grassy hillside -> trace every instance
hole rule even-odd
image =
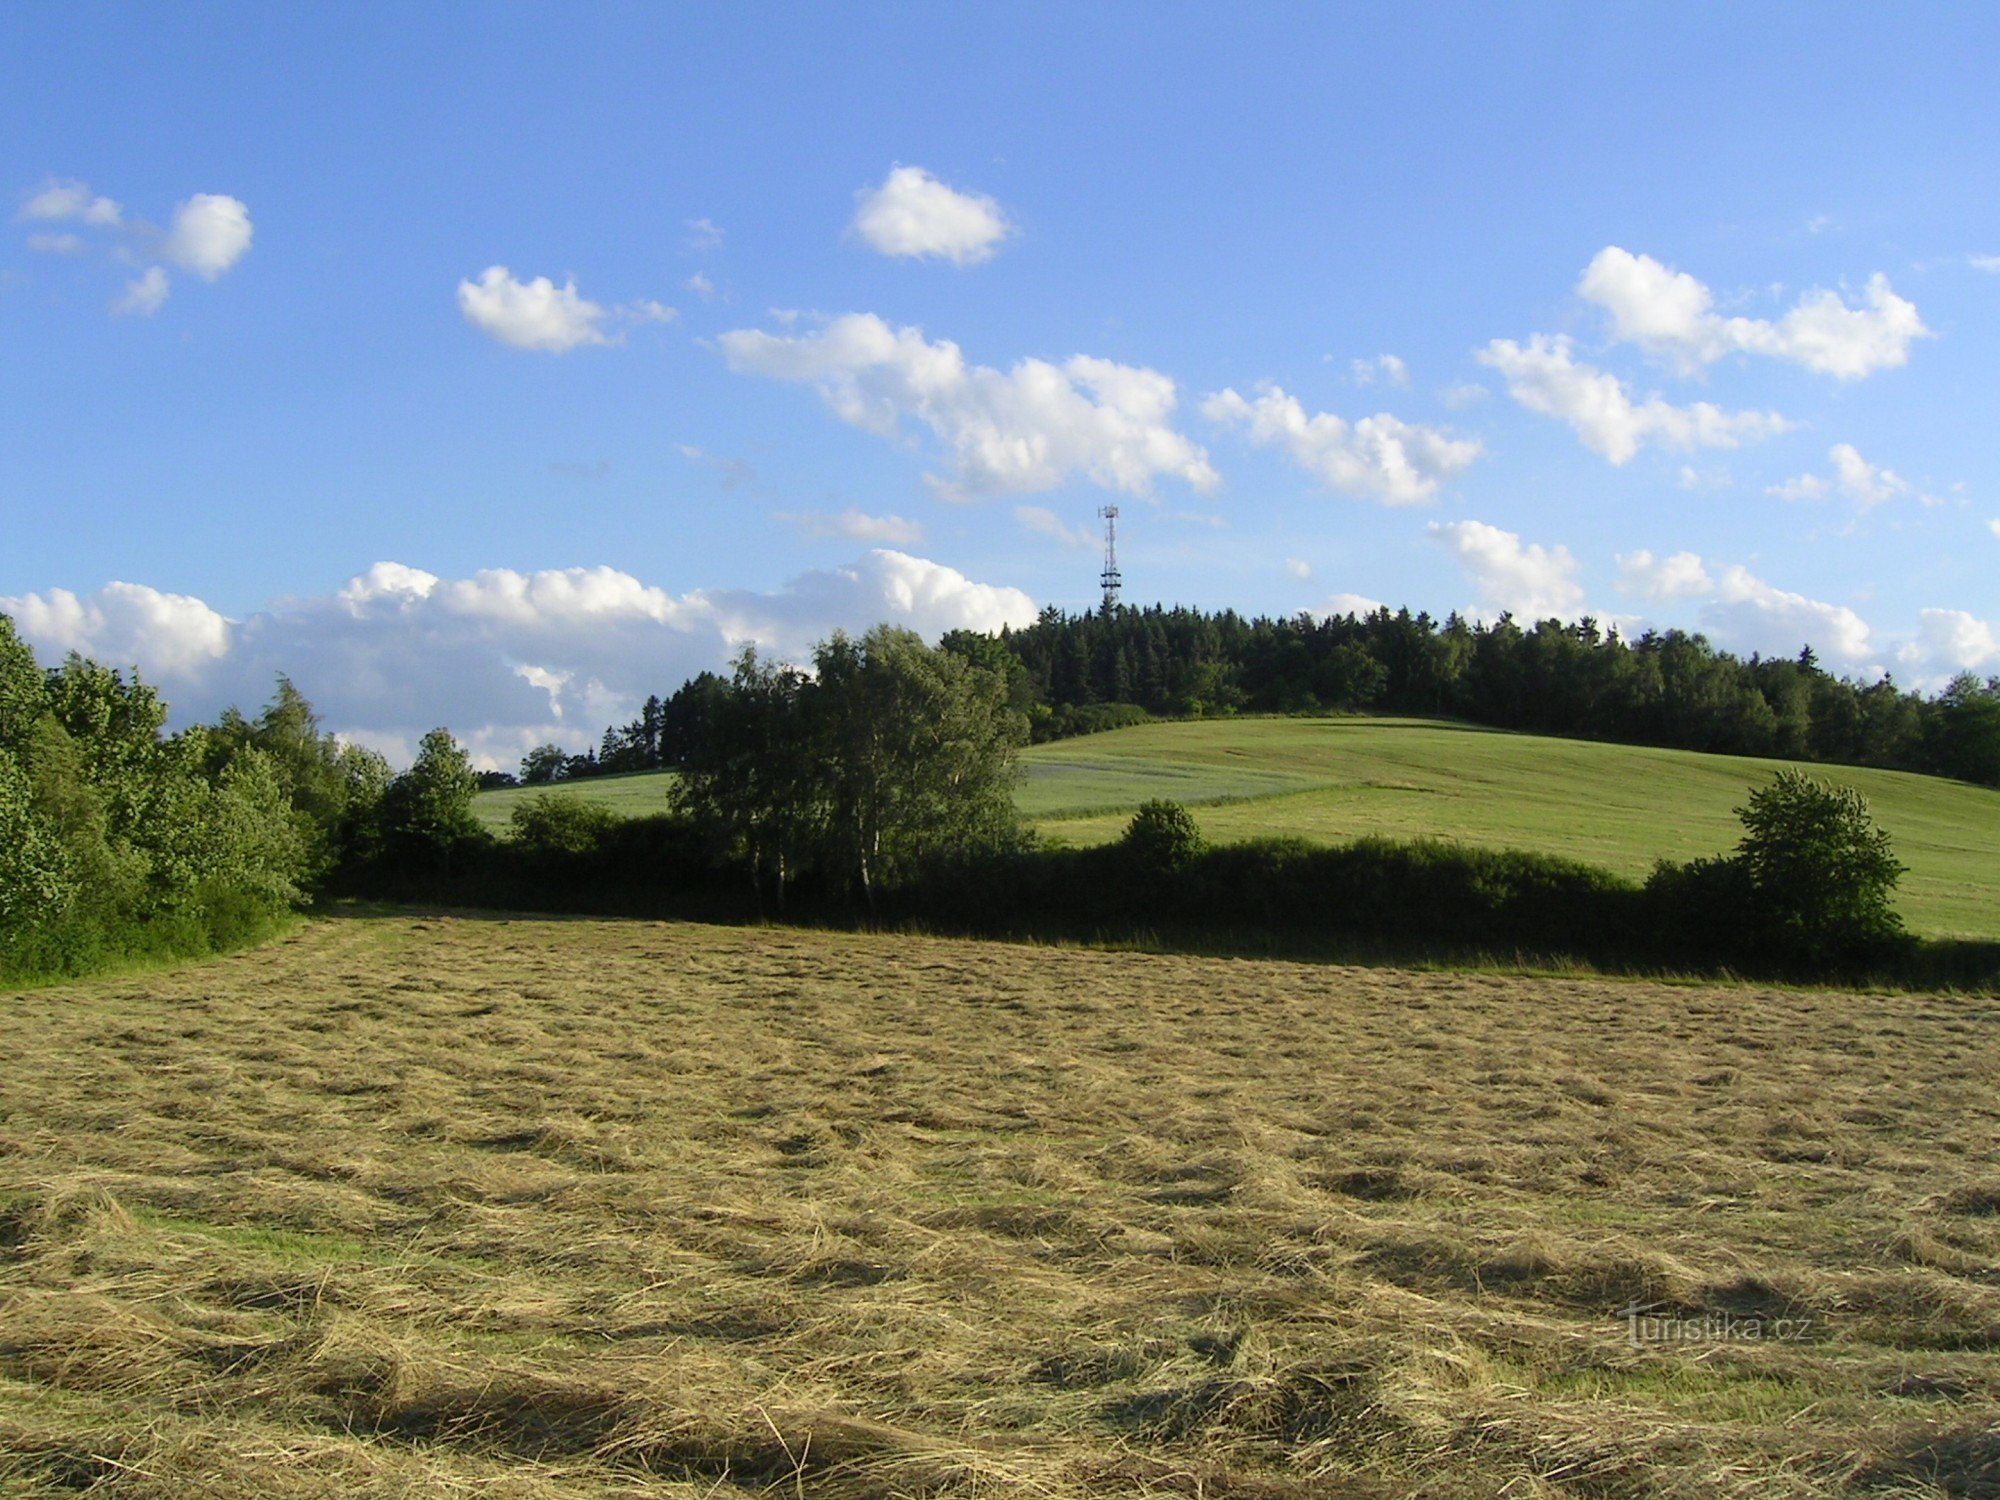
[[[600,777],[555,788],[540,786],[501,789],[478,794],[474,802],[474,812],[484,826],[498,834],[507,831],[513,807],[525,799],[553,790],[563,795],[582,796],[605,805],[622,816],[639,816],[666,812],[672,777],[666,773],[642,773]]]
[[[1530,736],[1420,720],[1331,718],[1212,721],[1150,725],[1033,748],[1022,803],[1049,836],[1085,844],[1117,837],[1138,801],[1162,795],[1193,804],[1203,830],[1217,841],[1281,833],[1329,842],[1369,834],[1446,836],[1481,845],[1546,850],[1642,877],[1658,857],[1681,859],[1728,850],[1742,831],[1732,810],[1785,762]],[[1927,934],[2000,938],[2000,791],[1901,772],[1808,765],[1807,770],[1862,790],[1908,868],[1898,903],[1913,927]]]
[[[2000,1113],[1989,1085],[2000,1065],[1990,1002],[1370,970],[682,924],[378,918],[316,923],[288,943],[180,972],[7,996],[0,1020],[0,1418],[0,1494],[578,1497],[1176,1496],[1446,1500],[1985,1495],[2000,1454]],[[1616,1316],[1632,1301],[1657,1305],[1643,1327]]]
[[[1658,858],[1682,859],[1726,851],[1741,832],[1732,810],[1783,762],[1537,737],[1421,720],[1331,718],[1231,720],[1156,724],[1034,747],[1027,752],[1019,804],[1051,838],[1086,844],[1116,837],[1140,801],[1164,797],[1190,804],[1209,837],[1226,841],[1273,833],[1333,842],[1367,834],[1453,837],[1473,844],[1559,852],[1641,878]],[[2000,939],[2000,792],[1903,773],[1844,767],[1806,768],[1863,790],[1908,868],[1898,901],[1910,924],[1926,934]],[[639,776],[582,783],[572,791],[632,812],[665,807],[667,777]],[[482,795],[480,815],[500,827],[518,791]]]

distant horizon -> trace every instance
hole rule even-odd
[[[580,750],[644,699],[754,644],[793,657],[836,628],[988,629],[1096,606],[1103,503],[1117,503],[1125,589],[1253,617],[1389,608],[1700,632],[1736,656],[1815,653],[1828,672],[1933,692],[1959,671],[2000,672],[2000,460],[1990,450],[2000,332],[2000,132],[1987,76],[2000,18],[1969,5],[1881,20],[1860,5],[1692,12],[1414,6],[1365,12],[1028,4],[990,11],[567,8],[382,6],[363,12],[18,8],[0,20],[0,366],[0,605],[47,662],[72,649],[145,672],[185,721],[264,702],[283,671],[345,737],[394,752],[442,722],[493,766],[547,741]]]

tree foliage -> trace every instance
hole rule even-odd
[[[1780,770],[1771,783],[1752,792],[1745,806],[1737,810],[1745,831],[1737,850],[1763,935],[1789,955],[1815,965],[1863,961],[1894,946],[1904,937],[1902,920],[1892,905],[1893,892],[1904,867],[1894,856],[1888,835],[1874,824],[1867,802],[1860,792],[1792,769]]]
[[[387,771],[378,758],[321,734],[309,705],[287,681],[257,721],[231,711],[218,725],[165,733],[166,704],[140,679],[74,655],[45,672],[4,615],[0,617],[0,975],[73,973],[128,954],[197,952],[252,936],[305,897],[371,815]]]
[[[706,831],[718,852],[737,859],[782,906],[787,885],[810,868],[828,885],[855,889],[872,905],[881,886],[902,879],[927,857],[1005,840],[1017,829],[1012,795],[1016,750],[1025,738],[1025,723],[1009,708],[1006,678],[955,653],[928,647],[912,632],[881,625],[858,639],[838,634],[815,649],[813,676],[744,653],[727,684],[711,677],[693,685],[682,715],[679,694],[663,715],[663,739],[675,756],[678,807]]]
[[[438,727],[423,735],[414,763],[390,783],[382,800],[381,831],[392,858],[407,867],[448,867],[455,847],[480,832],[472,807],[479,786],[469,756],[446,728]]]

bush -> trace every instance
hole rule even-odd
[[[1178,873],[1206,852],[1207,842],[1187,809],[1177,802],[1152,799],[1139,807],[1122,838],[1120,847],[1132,864],[1144,875]]]
[[[603,805],[576,795],[544,792],[516,803],[510,814],[510,835],[515,842],[538,853],[580,855],[595,849],[618,817]]]
[[[1908,943],[1901,919],[1890,900],[1904,866],[1894,857],[1888,835],[1874,825],[1866,800],[1858,791],[1789,769],[1780,771],[1772,783],[1751,793],[1748,803],[1737,811],[1745,829],[1736,857],[1742,863],[1752,895],[1760,935],[1777,947],[1779,957],[1819,968],[1871,963]]]

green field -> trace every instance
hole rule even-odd
[[[1549,851],[1641,878],[1658,858],[1684,859],[1728,850],[1740,833],[1733,809],[1785,762],[1516,734],[1434,721],[1351,717],[1164,722],[1030,748],[1019,805],[1048,837],[1085,845],[1115,838],[1139,802],[1160,797],[1188,804],[1208,836],[1221,842],[1282,833],[1330,843],[1365,835],[1450,837],[1475,845]],[[1907,773],[1848,767],[1806,767],[1864,792],[1908,868],[1898,901],[1912,927],[1926,935],[2000,938],[2000,792]],[[632,813],[664,808],[667,777],[639,776],[594,781],[576,790]],[[501,827],[517,791],[482,795],[481,816]]]
[[[559,788],[540,786],[512,788],[480,793],[475,799],[474,810],[482,825],[499,834],[508,829],[513,808],[524,800],[557,789],[564,795],[581,795],[610,807],[621,816],[641,816],[667,812],[671,773],[641,773],[601,777]]]

